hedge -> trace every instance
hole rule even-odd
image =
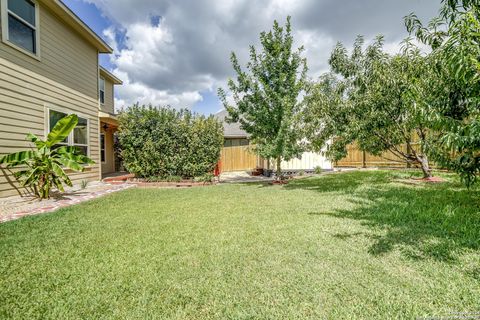
[[[220,157],[220,153],[223,143],[223,125],[212,116],[207,117],[193,113],[187,109],[177,110],[166,107],[141,106],[137,104],[122,112],[119,117],[119,124],[118,140],[120,148],[120,154],[123,160],[124,167],[131,173],[143,178],[154,177],[180,176],[186,178],[197,177],[212,172]]]

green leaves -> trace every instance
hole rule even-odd
[[[412,24],[408,17],[406,21],[412,26],[408,30],[415,34],[420,41],[431,46],[432,50],[427,56],[430,66],[415,89],[415,99],[424,112],[429,121],[429,127],[433,132],[428,143],[428,151],[436,162],[443,167],[457,172],[468,186],[475,182],[480,171],[480,99],[480,68],[480,6],[478,1],[460,0],[444,0],[440,16],[432,20],[425,28],[419,20]],[[443,30],[437,27],[443,25]]]
[[[72,186],[72,182],[71,181],[64,171],[65,170],[56,163],[52,163],[52,170],[55,174],[56,176],[54,180],[55,183],[57,187],[62,185],[61,183],[62,179],[68,186]],[[75,171],[83,171],[83,168],[79,169]],[[70,166],[65,166],[68,168],[74,169]],[[79,165],[75,163],[75,166],[79,167]],[[63,186],[61,190],[62,192],[63,190]]]
[[[78,122],[78,117],[74,114],[67,116],[58,121],[47,137],[47,139],[45,142],[46,146],[50,148],[59,143],[63,141],[68,137],[70,133],[76,126]]]
[[[317,83],[312,85],[307,96],[303,119],[305,133],[312,149],[319,153],[328,141],[332,141],[330,147],[324,152],[332,161],[337,161],[346,156],[348,145],[355,142],[363,150],[379,156],[388,151],[398,159],[422,166],[425,176],[429,176],[430,172],[425,152],[412,148],[414,132],[420,133],[417,140],[423,147],[428,133],[426,129],[426,119],[412,97],[412,89],[422,76],[427,66],[425,59],[409,41],[405,41],[403,52],[393,56],[383,52],[383,37],[379,35],[373,43],[364,48],[364,37],[357,37],[350,55],[341,43],[337,44],[329,60],[332,71],[321,77]],[[399,146],[406,145],[405,149]]]
[[[246,65],[246,70],[243,70],[234,52],[231,58],[233,68],[236,74],[236,80],[230,79],[228,83],[229,93],[233,97],[234,104],[230,103],[225,90],[219,89],[218,94],[225,108],[229,114],[229,121],[239,122],[241,126],[250,136],[252,143],[256,145],[256,152],[265,158],[271,158],[289,160],[301,154],[302,148],[300,141],[302,140],[301,133],[297,119],[301,109],[301,97],[307,86],[306,74],[307,70],[306,59],[302,57],[303,47],[298,48],[295,52],[292,48],[293,40],[291,29],[290,17],[288,17],[285,27],[281,27],[275,20],[272,31],[260,33],[261,51],[257,51],[254,46],[250,46],[250,60]]]
[[[70,115],[60,120],[55,126],[48,136],[46,142],[32,134],[28,134],[27,139],[36,145],[37,150],[24,151],[0,157],[0,164],[6,164],[8,169],[18,166],[26,166],[27,168],[14,173],[14,175],[20,182],[23,186],[32,188],[36,196],[42,199],[49,198],[51,189],[54,187],[63,193],[64,189],[63,184],[72,186],[72,182],[65,172],[64,168],[80,171],[84,170],[84,165],[89,165],[94,163],[91,159],[81,154],[77,148],[72,146],[65,146],[57,147],[56,144],[64,141],[75,127],[78,121],[77,115]]]
[[[45,146],[45,142],[38,138],[36,135],[30,133],[28,134],[27,135],[27,140],[31,141],[31,142],[35,143],[35,144],[39,149]]]
[[[19,152],[4,156],[0,157],[0,164],[7,164],[7,167],[13,167],[18,165],[25,164],[29,161],[35,159],[36,155],[35,151],[21,151],[23,152]]]
[[[118,135],[122,158],[124,165],[128,171],[142,177],[154,177],[181,176],[187,178],[199,176],[212,172],[220,157],[220,151],[223,144],[223,127],[214,117],[206,117],[194,114],[187,110],[177,110],[159,107],[134,105],[120,115],[120,125]]]

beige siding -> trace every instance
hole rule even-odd
[[[101,107],[101,111],[113,114],[114,112],[114,86],[113,82],[106,78],[105,79],[105,102]]]
[[[37,73],[19,66],[0,57],[0,155],[28,149],[30,145],[25,139],[26,134],[33,133],[43,137],[45,133],[45,106],[57,107],[81,114],[89,119],[89,137],[90,157],[97,163],[83,173],[71,175],[75,183],[84,180],[94,181],[100,178],[99,135],[98,104],[97,99],[77,91]],[[0,197],[15,195],[22,191],[15,182],[14,178],[4,171],[0,173]]]
[[[96,48],[91,45],[41,4],[39,12],[40,51],[40,60],[35,59],[0,41],[0,57],[66,86],[85,95],[97,99],[98,97],[98,52]]]

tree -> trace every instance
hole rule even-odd
[[[300,155],[302,151],[301,141],[302,137],[297,118],[301,110],[301,96],[306,87],[306,74],[307,70],[306,59],[301,56],[303,46],[294,52],[292,48],[293,40],[291,29],[290,17],[287,17],[286,27],[281,27],[275,20],[272,31],[260,33],[260,40],[262,48],[262,52],[257,52],[254,46],[250,46],[250,62],[246,65],[247,71],[243,71],[234,52],[230,57],[237,76],[236,81],[229,79],[228,86],[234,101],[233,106],[228,102],[227,94],[221,87],[218,91],[219,96],[229,114],[227,121],[240,123],[241,127],[248,133],[257,153],[264,158],[276,160],[276,168],[277,178],[281,178],[281,160],[287,161]]]
[[[380,35],[374,43],[363,49],[364,41],[362,37],[357,37],[351,56],[340,42],[333,51],[329,61],[332,71],[320,78],[319,82],[311,87],[305,100],[304,129],[313,149],[317,152],[328,140],[332,141],[326,155],[335,162],[346,156],[346,145],[356,142],[360,149],[376,156],[388,151],[408,163],[420,166],[426,179],[432,176],[425,148],[428,135],[425,118],[412,97],[410,92],[422,75],[423,70],[427,67],[425,59],[416,48],[406,41],[402,53],[392,56],[383,51],[383,39]],[[406,150],[400,146],[405,144]]]
[[[19,166],[26,166],[26,169],[15,172],[14,176],[21,182],[22,186],[29,187],[33,189],[35,195],[41,199],[46,199],[50,197],[50,192],[54,186],[60,191],[64,192],[63,183],[72,187],[72,182],[65,172],[65,168],[80,172],[84,171],[84,165],[95,164],[92,160],[81,153],[78,148],[71,146],[61,146],[58,144],[65,140],[78,123],[78,117],[73,114],[60,119],[48,135],[46,140],[42,140],[33,134],[28,134],[27,139],[36,145],[36,150],[23,151],[0,157],[0,164],[6,164],[8,169]]]
[[[457,172],[467,185],[473,184],[480,173],[480,3],[476,0],[444,0],[439,17],[435,18],[426,26],[413,14],[405,18],[405,23],[408,31],[418,40],[431,47],[431,52],[428,57],[430,62],[430,69],[426,72],[415,89],[415,99],[426,115],[430,120],[429,126],[433,133],[429,142],[429,152],[435,161],[448,168]]]

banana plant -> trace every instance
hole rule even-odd
[[[78,117],[73,114],[63,118],[58,121],[45,140],[43,140],[33,134],[28,134],[26,138],[36,146],[31,150],[23,151],[0,157],[0,165],[6,165],[6,169],[21,166],[21,170],[14,173],[15,178],[20,182],[22,186],[31,188],[36,196],[41,199],[46,199],[50,198],[50,191],[55,188],[64,193],[64,184],[71,187],[72,182],[65,172],[66,168],[79,172],[83,172],[85,168],[84,166],[94,164],[94,161],[82,154],[78,148],[73,146],[62,146],[58,144],[65,141],[78,122]]]

